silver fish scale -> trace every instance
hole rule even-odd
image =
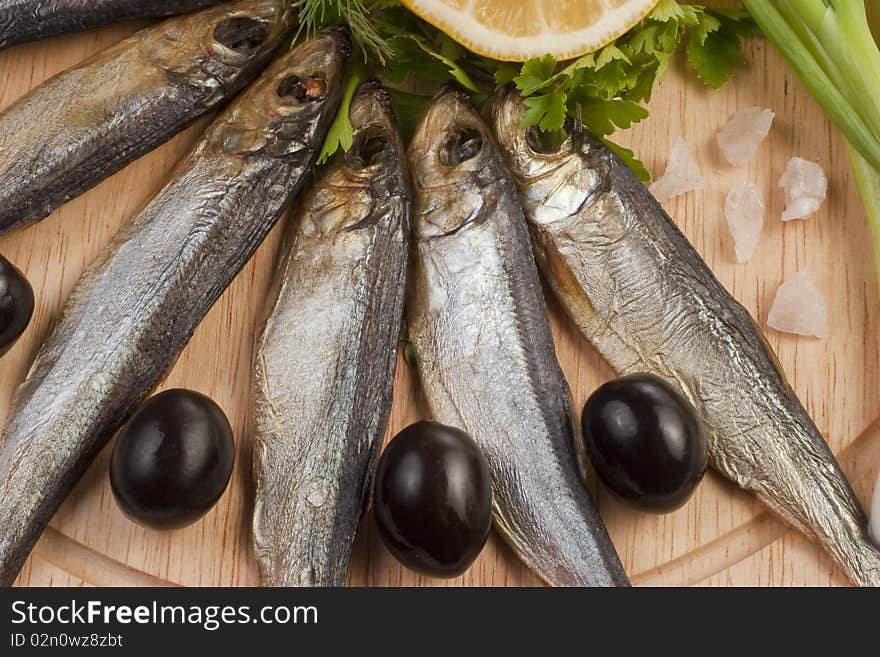
[[[508,206],[479,224],[471,224],[456,235],[419,243],[419,283],[426,285],[427,300],[418,303],[411,319],[411,337],[421,363],[420,372],[432,412],[439,421],[463,428],[478,440],[488,460],[493,478],[493,505],[497,526],[527,564],[552,585],[610,585],[616,583],[606,558],[600,555],[610,544],[602,527],[600,541],[594,542],[584,516],[594,527],[602,526],[583,482],[579,480],[568,390],[556,365],[552,346],[545,341],[549,331],[536,272],[531,277],[526,231],[515,228],[517,213]]]
[[[254,461],[257,492],[254,514],[255,546],[265,584],[293,586],[343,586],[367,483],[368,463],[372,462],[388,411],[402,306],[405,245],[399,213],[378,227],[336,234],[319,246],[301,239],[280,272],[286,278],[260,340],[256,371],[256,428]],[[395,298],[376,299],[385,286],[397,290],[397,322],[394,322]],[[388,313],[379,326],[366,327],[366,315],[377,312]],[[395,269],[396,280],[383,280],[382,265]]]
[[[86,61],[59,74],[34,89],[0,113],[0,235],[33,223],[173,136],[241,89],[260,72],[291,31],[289,15],[280,16],[283,0],[244,0],[189,16],[172,19],[110,47]],[[246,52],[235,52],[212,38],[218,26],[230,20],[249,20],[264,25],[267,34],[261,44]]]
[[[520,128],[521,106],[513,94],[499,96],[489,109],[508,162],[517,178],[521,201],[530,222],[537,259],[551,287],[582,332],[619,373],[653,372],[676,384],[697,408],[707,429],[711,464],[829,552],[855,583],[880,586],[880,553],[867,536],[865,516],[825,441],[788,384],[772,352],[748,312],[729,295],[661,207],[631,173],[605,146],[586,134],[556,154],[542,154],[531,148]]]
[[[544,302],[522,212],[486,130],[462,106],[466,101],[449,92],[436,98],[410,150],[416,188],[416,231],[418,236],[408,306],[409,333],[417,355],[421,380],[433,416],[441,422],[462,428],[475,438],[488,459],[493,483],[493,506],[496,526],[526,564],[550,584],[559,586],[628,585],[628,581],[580,472],[576,450],[577,432],[571,415],[570,394],[556,359]],[[443,166],[433,166],[431,152],[444,142],[444,129],[451,133],[460,126],[480,128],[485,141],[471,178],[442,180]],[[483,197],[478,207],[448,203],[441,196],[454,193],[458,199],[472,198],[477,188]],[[436,217],[437,207],[459,216]],[[445,226],[447,232],[437,235],[436,226]]]
[[[225,1],[221,0],[0,0],[0,49],[30,41],[67,33],[91,29],[120,20],[184,13]]]
[[[253,527],[254,543],[264,584],[279,586],[341,586],[345,583],[355,536],[390,406],[403,307],[410,226],[410,193],[403,146],[389,110],[386,93],[367,84],[356,94],[351,110],[355,146],[322,173],[292,218],[276,280],[278,290],[259,340],[256,367],[254,472],[256,493]],[[379,129],[386,139],[383,163],[353,170],[348,161],[356,155],[361,135],[377,136]]]
[[[0,585],[11,584],[38,536],[98,451],[103,447],[133,408],[158,384],[211,306],[251,255],[302,186],[338,104],[347,39],[335,31],[326,32],[279,59],[254,86],[217,119],[191,154],[180,163],[171,180],[96,259],[77,284],[15,397],[0,445]],[[323,75],[328,85],[326,97],[279,118],[279,109],[291,110],[269,92],[286,75]],[[228,140],[229,133],[240,131],[240,117],[245,116],[243,139]],[[231,140],[243,150],[227,150]],[[262,130],[248,131],[248,125],[260,126]]]
[[[264,584],[292,586],[343,586],[367,483],[367,464],[372,461],[388,413],[399,324],[391,319],[367,340],[362,340],[365,315],[387,304],[393,316],[393,298],[376,304],[377,285],[395,283],[402,298],[402,281],[375,281],[383,258],[400,263],[404,245],[398,227],[397,254],[375,247],[376,233],[392,227],[345,233],[319,253],[304,253],[298,248],[289,257],[296,262],[296,274],[286,267],[286,281],[262,335],[257,359],[256,431],[254,461],[257,494],[254,512],[254,541]],[[319,274],[322,281],[301,279]]]

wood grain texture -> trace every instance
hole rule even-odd
[[[878,364],[878,294],[865,218],[840,137],[776,53],[765,42],[754,40],[746,48],[751,65],[720,92],[707,91],[677,59],[651,103],[651,118],[618,138],[641,155],[655,175],[662,173],[671,141],[681,134],[692,145],[707,179],[707,188],[666,203],[667,209],[726,286],[757,318],[799,395],[847,469],[864,504],[880,465],[880,428],[870,425],[880,412],[880,368]],[[125,520],[112,498],[107,475],[109,448],[104,450],[60,510],[18,579],[18,585],[257,585],[258,575],[248,538],[251,510],[251,365],[255,323],[272,271],[279,233],[277,228],[203,322],[162,387],[191,387],[213,397],[229,414],[237,440],[237,462],[230,487],[216,508],[194,526],[171,532],[148,531]],[[846,585],[846,579],[822,553],[763,511],[761,506],[727,482],[710,473],[687,506],[668,516],[645,515],[623,507],[599,488],[599,507],[629,574],[638,585]],[[175,161],[188,151],[205,120],[28,230],[0,239],[0,252],[24,270],[37,292],[37,308],[31,328],[0,364],[0,421],[6,416],[10,400],[38,346],[79,275],[120,226],[162,185]],[[368,515],[357,542],[350,578],[351,585],[536,585],[541,584],[494,535],[476,564],[459,579],[440,581],[417,576],[398,565],[384,548]],[[0,107],[5,107],[38,83],[134,30],[129,25],[0,52]],[[787,336],[766,328],[766,317],[776,289],[784,278],[806,267],[828,299],[831,323],[827,340]],[[737,265],[721,209],[727,189],[737,180],[755,181],[765,193],[767,208],[762,238],[751,263]],[[789,158],[796,155],[820,162],[830,177],[829,197],[817,215],[805,221],[780,222],[785,199],[776,184]],[[749,165],[733,169],[722,160],[713,136],[734,111],[752,105],[772,108],[777,114],[770,136]],[[611,371],[551,302],[550,311],[559,357],[578,406],[597,385],[612,376]],[[394,406],[386,438],[426,413],[415,375],[402,361],[397,372]]]

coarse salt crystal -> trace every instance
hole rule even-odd
[[[753,254],[758,242],[763,224],[765,205],[762,193],[754,183],[743,181],[734,185],[729,191],[725,200],[724,211],[728,226],[734,241],[737,261],[741,263],[746,262]]]
[[[743,165],[750,161],[770,130],[775,114],[770,110],[757,107],[747,107],[737,112],[717,134],[716,140],[726,160],[731,164],[735,166]]]
[[[826,197],[827,189],[827,179],[821,166],[816,163],[797,157],[792,157],[789,161],[785,171],[779,181],[779,187],[784,189],[786,200],[786,208],[782,215],[782,220],[804,219],[816,212]]]
[[[701,172],[686,142],[679,136],[672,145],[666,170],[663,176],[654,181],[649,187],[649,191],[657,200],[661,201],[678,196],[693,190],[703,189],[705,182]]]
[[[811,280],[808,270],[798,272],[782,283],[777,291],[767,322],[769,326],[779,331],[808,336],[825,337],[827,330],[827,304],[823,295]]]

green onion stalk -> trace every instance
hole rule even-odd
[[[867,215],[873,242],[878,279],[880,283],[880,50],[871,31],[863,0],[744,0],[746,6],[761,29],[796,72],[809,91],[845,136],[852,166]]]

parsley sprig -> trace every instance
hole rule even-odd
[[[683,44],[687,61],[701,80],[711,88],[719,88],[745,62],[741,39],[759,33],[748,13],[740,9],[708,9],[700,5],[661,0],[647,17],[627,33],[597,51],[568,62],[559,62],[549,55],[519,64],[495,61],[473,53],[399,5],[396,0],[295,0],[300,8],[301,30],[306,33],[340,21],[348,22],[365,67],[355,67],[361,77],[367,69],[391,88],[398,115],[405,130],[412,130],[432,94],[399,90],[414,79],[420,87],[455,82],[472,93],[479,104],[498,86],[514,83],[524,97],[527,108],[523,124],[551,134],[560,132],[568,119],[579,118],[587,128],[607,142],[644,181],[649,178],[647,170],[631,151],[608,141],[608,136],[648,117],[647,104],[656,85],[662,81],[674,52]],[[349,143],[346,106],[332,127],[321,155],[324,160]]]

